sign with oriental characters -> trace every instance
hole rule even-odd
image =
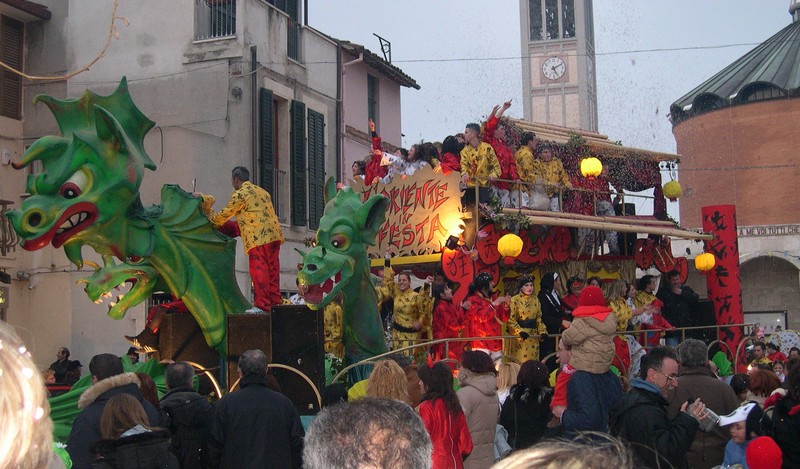
[[[390,184],[377,183],[371,186],[365,186],[362,180],[349,181],[353,190],[361,193],[364,200],[375,194],[382,194],[389,199],[385,222],[376,237],[376,243],[369,251],[370,257],[381,257],[392,247],[393,256],[409,256],[439,253],[450,235],[459,236],[463,230],[461,206],[460,173],[452,172],[446,175],[427,166],[407,177],[396,176]]]

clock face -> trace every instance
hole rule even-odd
[[[542,71],[545,77],[551,80],[557,80],[563,76],[566,70],[566,64],[561,58],[557,57],[551,57],[543,62],[542,67]]]

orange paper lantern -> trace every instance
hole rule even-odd
[[[707,272],[714,268],[716,260],[714,255],[706,252],[699,255],[695,258],[695,266],[697,270],[703,272]]]
[[[589,179],[593,179],[598,176],[602,173],[603,168],[602,164],[598,158],[594,157],[589,157],[581,160],[580,167],[581,173],[584,177]]]

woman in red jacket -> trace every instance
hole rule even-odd
[[[465,321],[467,325],[467,332],[469,337],[475,337],[480,339],[472,341],[471,347],[473,351],[478,350],[486,352],[494,361],[498,361],[502,356],[502,340],[498,339],[483,340],[479,338],[502,335],[502,324],[506,322],[509,316],[508,303],[510,298],[506,296],[492,299],[494,284],[491,273],[483,272],[476,276],[469,288],[467,301],[469,306],[465,313]]]
[[[452,303],[453,295],[452,289],[446,284],[436,284],[432,290],[432,295],[434,299],[432,326],[434,340],[448,338],[457,338],[463,327],[463,314],[460,308]],[[432,348],[432,354],[435,359],[439,360],[448,358],[460,361],[462,348],[458,342],[448,342],[448,356],[445,356],[445,343],[436,344]]]
[[[436,362],[434,365],[420,366],[419,373],[424,393],[423,400],[419,407],[419,414],[431,438],[433,449],[432,454],[432,469],[463,469],[463,460],[472,452],[473,444],[467,422],[456,393],[453,388],[453,377],[450,369],[444,362]]]

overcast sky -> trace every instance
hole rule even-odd
[[[392,62],[421,84],[421,90],[402,89],[402,122],[405,147],[421,139],[435,141],[462,129],[466,122],[478,120],[487,114],[493,105],[512,97],[515,104],[506,114],[522,118],[519,2],[515,0],[404,0],[386,1],[364,0],[309,0],[309,24],[332,36],[362,44],[377,54],[381,50],[374,32],[392,42]],[[675,144],[667,117],[671,103],[790,23],[787,0],[594,0],[596,39],[599,131],[626,145],[674,153]],[[673,51],[653,50],[695,47],[715,48]]]

